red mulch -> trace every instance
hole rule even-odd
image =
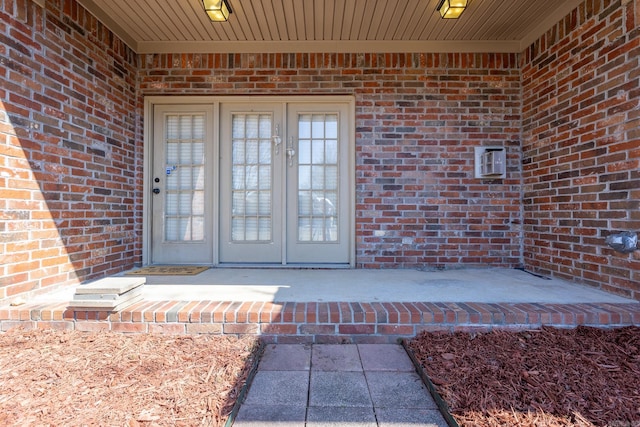
[[[258,342],[254,337],[239,338],[223,336],[173,336],[146,334],[129,335],[113,333],[94,333],[14,330],[0,335],[0,426],[47,425],[178,426],[219,426],[225,423],[251,368]]]
[[[461,426],[587,426],[632,427],[640,426],[640,328],[632,327],[605,330],[587,327],[572,329],[557,329],[545,327],[539,330],[530,330],[518,332],[496,331],[485,333],[422,333],[409,342],[409,346],[440,394],[448,405],[453,416]]]

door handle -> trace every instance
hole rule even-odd
[[[275,155],[279,154],[279,148],[282,141],[281,142],[280,132],[280,128],[279,124],[275,124],[275,133],[272,137],[272,140],[274,144],[275,148]]]
[[[286,151],[287,158],[289,159],[289,167],[293,166],[293,157],[294,157],[296,153],[294,148],[293,147],[293,136],[289,137],[289,143],[287,148]]]
[[[160,189],[158,188],[153,188],[153,190],[152,190],[154,194],[158,194],[160,193]]]

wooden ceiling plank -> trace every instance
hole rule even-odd
[[[532,30],[531,21],[526,17],[533,16],[539,16],[544,13],[545,9],[551,6],[551,2],[547,0],[546,2],[537,1],[533,2],[526,2],[518,12],[519,13],[511,13],[506,23],[502,27],[502,31],[498,32],[497,36],[503,39],[507,37],[511,37],[514,39],[520,39],[530,31]]]
[[[305,0],[304,3],[305,31],[306,36],[306,40],[316,40],[315,35],[316,37],[315,30],[315,0]]]
[[[162,33],[158,31],[154,26],[147,25],[146,21],[140,19],[138,13],[132,10],[129,4],[124,4],[120,5],[116,3],[105,2],[102,6],[105,12],[114,17],[114,19],[126,28],[126,29],[136,40],[150,40],[157,39],[162,36]],[[141,25],[137,24],[139,22],[144,22]]]
[[[344,15],[345,3],[341,1],[334,1],[334,22],[332,28],[331,40],[341,40],[342,30],[345,24]]]
[[[302,42],[342,41],[347,42],[380,42],[387,48],[390,41],[417,42],[454,42],[475,43],[489,40],[509,42],[503,46],[512,46],[512,41],[522,46],[533,41],[580,4],[582,0],[511,0],[506,3],[495,0],[472,0],[469,8],[459,20],[442,20],[435,9],[439,0],[405,0],[392,2],[388,0],[229,0],[233,11],[230,22],[211,24],[202,10],[201,0],[111,0],[107,2],[96,0],[77,0],[134,49],[162,48],[162,43],[186,46],[188,42],[200,43],[219,42],[243,43]],[[257,44],[253,49],[262,51]],[[244,45],[238,45],[238,49],[245,49]],[[200,45],[195,50],[204,48]]]
[[[253,33],[252,27],[249,23],[245,6],[245,2],[229,0],[229,2],[232,12],[228,24],[231,28],[236,40],[241,42],[254,40],[255,36]],[[221,27],[212,22],[212,32],[213,30],[217,35]]]
[[[436,9],[439,0],[430,0],[425,12],[425,16],[427,19],[418,38],[420,40],[439,40],[439,35],[442,31],[446,24],[447,20],[441,18],[439,14]]]
[[[265,35],[267,38],[267,40],[276,41],[282,40],[279,30],[278,22],[278,18],[275,12],[272,0],[262,0],[262,6],[265,25]]]
[[[324,40],[324,27],[326,19],[325,14],[325,1],[320,1],[314,0],[313,5],[313,40]],[[327,19],[330,21],[331,18]]]
[[[343,14],[343,25],[341,31],[340,40],[349,40],[351,31],[350,24],[353,22],[356,4],[356,0],[344,0],[345,6]]]
[[[305,5],[309,0],[305,0],[302,2],[299,0],[294,0],[294,5],[293,9],[295,12],[295,21],[293,24],[296,28],[297,36],[296,40],[302,41],[304,40],[308,40],[306,29],[305,12]]]
[[[361,0],[356,0],[354,4],[354,11],[351,18],[350,22],[345,22],[343,27],[348,27],[348,34],[349,32],[348,40],[358,40],[358,35],[359,29],[362,23],[363,17],[365,13],[366,8]],[[370,9],[374,2],[370,2]]]
[[[136,6],[134,14],[138,17],[136,25],[151,25],[160,32],[159,36],[161,40],[184,39],[182,34],[175,26],[167,10],[168,5],[166,0],[161,0],[160,6],[156,3],[151,5],[148,0],[144,0],[141,2],[135,2]],[[128,8],[128,3],[120,3],[121,10],[124,11]]]
[[[458,38],[465,37],[469,39],[474,39],[482,34],[492,40],[501,40],[497,36],[497,32],[495,28],[502,25],[508,18],[510,8],[505,8],[500,1],[491,0],[480,2],[470,2],[469,9],[464,13],[473,12],[473,15],[478,17],[472,20],[468,19],[464,21],[464,25],[458,28],[454,28],[450,36]],[[495,26],[489,27],[486,23],[493,22]],[[475,10],[470,8],[478,8]]]
[[[417,0],[411,0],[402,19],[404,23],[398,26],[396,33],[394,35],[394,39],[403,40],[413,40],[412,36],[424,13],[424,2]]]
[[[390,40],[388,33],[393,32],[392,27],[392,22],[394,18],[398,11],[397,7],[399,3],[384,1],[377,6],[383,9],[383,17],[377,35],[377,40]]]
[[[289,40],[287,24],[287,19],[284,6],[282,0],[271,0],[272,7],[275,19],[276,31],[278,35],[278,40]]]
[[[382,24],[385,17],[384,12],[384,8],[381,7],[374,7],[372,18],[368,30],[366,38],[368,40],[375,40],[379,38],[379,34],[380,28],[383,24]],[[376,2],[376,6],[377,6],[378,2]]]
[[[266,8],[265,1],[269,0],[253,0],[252,2],[256,18],[256,22],[258,27],[260,31],[260,40],[265,41],[272,41],[273,39],[271,33],[269,20],[266,14]]]
[[[243,10],[244,10],[247,22],[247,28],[249,28],[252,36],[248,41],[265,41],[259,21],[262,20],[257,17],[263,17],[257,9],[256,11],[256,2],[251,1],[249,2],[243,2],[244,7]]]
[[[412,14],[415,10],[415,2],[411,0],[406,0],[408,1],[396,3],[395,7],[392,6],[389,14],[389,26],[385,34],[385,40],[398,40],[398,34],[403,31]]]
[[[165,21],[167,26],[173,28],[175,32],[182,34],[183,39],[196,40],[201,40],[202,38],[195,29],[194,22],[198,21],[197,16],[192,16],[189,10],[173,1],[169,1],[165,3],[166,10],[170,12],[169,16],[171,19]]]
[[[322,40],[331,40],[333,37],[333,28],[337,21],[335,13],[335,1],[332,0],[324,2],[325,6],[323,12],[323,29]]]
[[[357,20],[354,20],[354,24],[351,30],[351,40],[367,40],[370,29],[371,22],[373,15],[375,11],[375,7],[366,7],[367,2],[366,1],[359,1],[357,5],[356,11],[356,15],[361,18]]]
[[[230,17],[230,21],[226,22],[210,22],[212,28],[218,35],[219,39],[228,42],[241,41],[241,39],[235,34],[239,34],[235,29],[238,25],[234,25],[234,21]]]
[[[285,40],[290,41],[298,39],[298,34],[295,19],[295,14],[293,2],[297,0],[282,0],[282,5],[286,27],[286,35]]]

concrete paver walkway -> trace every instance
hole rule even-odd
[[[312,427],[372,427],[376,426],[447,427],[445,421],[402,346],[390,344],[280,344],[276,345],[270,344],[266,349],[246,398],[233,425],[235,427],[305,426]]]

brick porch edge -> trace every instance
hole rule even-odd
[[[292,343],[297,342],[314,342],[318,343],[369,342],[380,343],[393,342],[400,337],[411,337],[422,331],[441,331],[538,328],[544,325],[560,327],[574,327],[580,325],[603,327],[614,327],[640,325],[640,303],[590,303],[568,304],[516,303],[358,303],[348,302],[296,303],[189,301],[142,301],[119,312],[81,311],[69,310],[66,303],[50,304],[26,304],[21,306],[0,308],[0,331],[6,331],[14,327],[87,331],[108,331],[132,333],[260,335],[266,342]]]

